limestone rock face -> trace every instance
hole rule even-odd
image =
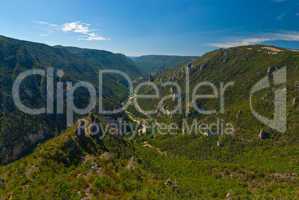
[[[189,70],[191,70],[193,66],[192,62],[191,64],[190,62],[187,67],[188,67]]]
[[[231,193],[227,193],[226,198],[226,200],[232,200],[232,197]]]
[[[268,67],[267,72],[268,75],[271,75],[276,69],[277,68],[273,66],[269,66],[271,67]]]
[[[229,52],[226,50],[223,51],[222,61],[223,63],[227,63],[229,59]]]

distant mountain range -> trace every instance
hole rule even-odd
[[[166,69],[174,68],[181,65],[186,64],[196,59],[198,57],[190,56],[178,56],[158,55],[147,55],[145,56],[135,57],[131,57],[131,58],[135,63],[136,65],[143,74],[147,74],[151,73],[154,74],[158,72],[160,72]]]

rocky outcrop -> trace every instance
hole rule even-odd
[[[191,64],[190,62],[187,66],[188,70],[191,71],[193,66],[192,62]]]
[[[223,53],[222,58],[221,58],[223,63],[227,63],[229,59],[229,54],[228,50],[223,50]]]
[[[138,135],[142,135],[146,134],[147,130],[147,127],[145,123],[143,122],[142,121],[139,125],[137,130],[138,134]]]
[[[267,75],[270,80],[274,79],[273,78],[273,72],[278,68],[274,66],[269,66],[271,67],[268,67],[267,71]]]
[[[232,196],[231,193],[227,193],[226,196],[226,200],[232,200]]]
[[[178,187],[176,180],[174,181],[169,178],[164,182],[165,187],[166,186],[169,187],[174,190],[176,190]]]

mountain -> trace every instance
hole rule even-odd
[[[85,49],[80,48],[72,47],[55,46],[55,49],[56,48],[68,51],[70,53],[75,56],[79,59],[92,64],[96,66],[101,66],[106,69],[112,69],[119,70],[126,73],[131,77],[140,76],[140,72],[139,70],[133,61],[124,55],[122,54],[116,54],[106,51],[101,50]]]
[[[29,155],[8,165],[0,167],[0,197],[6,199],[162,199],[298,199],[299,176],[298,159],[299,154],[298,125],[298,101],[299,53],[272,46],[257,45],[215,50],[194,60],[190,69],[190,90],[193,91],[198,84],[207,81],[216,85],[218,91],[221,83],[234,82],[232,86],[225,91],[224,112],[220,113],[220,98],[195,101],[202,111],[217,109],[218,113],[209,115],[200,114],[191,107],[184,91],[182,95],[182,103],[188,105],[190,113],[183,109],[184,113],[172,115],[160,111],[152,115],[142,115],[130,107],[124,115],[131,122],[143,121],[155,126],[143,135],[138,135],[134,138],[108,135],[102,140],[97,140],[89,136],[80,139],[76,134],[76,127],[71,127],[57,136],[40,145]],[[284,70],[286,66],[287,72],[287,119],[288,127],[285,133],[270,128],[255,118],[251,112],[249,98],[251,88],[266,76],[271,80],[273,70]],[[255,95],[252,102],[256,111],[269,118],[273,117],[273,93],[279,89],[285,91],[283,83],[275,87],[272,79],[269,86]],[[174,90],[160,84],[166,81],[176,81],[185,92],[185,72],[187,65],[170,69],[156,75],[153,80],[158,86],[163,96],[173,94]],[[192,123],[194,119],[202,124],[213,125],[214,129],[201,133],[195,130],[183,134],[181,124],[184,119]],[[225,127],[227,123],[232,124],[234,130],[233,134],[215,134],[217,123]],[[158,104],[157,100],[148,100],[139,102],[141,108],[156,108]],[[176,102],[171,99],[165,102],[164,109],[172,109]],[[200,94],[211,94],[211,87],[203,87]],[[99,116],[96,121],[101,125],[106,122]],[[142,92],[150,93],[150,88]],[[180,125],[177,130],[173,124]],[[170,129],[164,128],[170,125]]]
[[[207,115],[199,113],[191,105],[191,99],[187,102],[185,85],[186,81],[185,75],[186,65],[169,70],[156,76],[154,81],[159,87],[159,91],[163,94],[160,99],[140,100],[139,105],[145,110],[158,109],[157,114],[147,115],[142,115],[130,107],[130,112],[140,119],[147,120],[149,124],[154,123],[160,124],[160,128],[156,128],[154,134],[146,138],[148,143],[166,153],[166,157],[141,149],[140,159],[145,161],[145,169],[158,177],[169,178],[177,183],[180,193],[173,192],[173,199],[280,199],[298,199],[299,173],[297,157],[299,156],[298,124],[299,114],[298,101],[299,53],[273,46],[255,45],[223,49],[219,49],[208,53],[193,61],[190,71],[190,87],[191,95],[198,84],[207,82],[215,84],[218,92],[221,83],[234,82],[233,86],[226,90],[224,97],[224,113],[220,113],[220,99],[201,99],[195,103],[204,111],[217,109],[218,113]],[[269,123],[263,124],[260,120],[256,119],[251,111],[249,98],[251,89],[257,83],[265,77],[272,78],[270,72],[274,70],[280,70],[287,69],[287,81],[285,90],[283,83],[276,86],[272,85],[256,93],[252,99],[253,107],[260,115],[272,119],[274,114],[274,92],[280,89],[287,92],[287,129],[285,133],[269,127]],[[173,81],[178,82],[183,91],[182,97],[183,113],[171,115],[157,108],[159,100],[166,95],[173,95],[173,90],[160,84],[167,81]],[[170,97],[163,107],[170,110],[175,108],[178,102]],[[210,86],[200,88],[199,94],[214,94]],[[226,130],[233,126],[233,134],[225,132],[221,134],[217,129]],[[186,122],[192,131],[181,132]],[[186,115],[185,104],[190,109],[190,113]],[[151,94],[153,90],[149,89],[147,93]],[[280,104],[280,108],[285,106]],[[156,131],[160,130],[160,134]]]
[[[64,129],[66,124],[64,115],[57,114],[33,116],[22,113],[15,108],[11,94],[13,82],[20,73],[32,69],[41,69],[54,68],[55,72],[63,69],[64,75],[60,80],[64,82],[69,81],[74,83],[78,81],[88,81],[98,89],[98,78],[99,70],[104,69],[111,69],[120,70],[132,77],[137,77],[141,75],[134,63],[126,56],[105,51],[56,46],[52,47],[47,45],[8,38],[0,35],[0,109],[1,113],[0,117],[1,121],[0,138],[0,159],[2,164],[14,160],[31,151],[34,146],[41,141],[53,136]],[[45,77],[32,76],[24,81],[21,88],[21,98],[25,105],[33,107],[40,107],[45,105],[46,99],[46,90],[47,86]],[[104,106],[113,107],[119,104],[120,100],[126,98],[127,94],[127,83],[115,75],[104,76],[103,87]],[[88,95],[85,90],[80,89],[76,95],[75,102],[77,106],[84,106],[88,101]]]
[[[147,56],[133,57],[132,58],[132,59],[136,64],[139,69],[143,74],[147,74],[160,72],[166,69],[176,67],[187,63],[197,58],[198,57],[186,56],[177,56],[157,55],[145,55]]]
[[[160,82],[173,81],[178,82],[182,89],[182,97],[183,113],[179,113],[173,116],[164,115],[160,111],[155,117],[162,121],[181,120],[185,118],[187,104],[189,109],[188,119],[196,119],[212,121],[220,117],[232,123],[237,127],[237,135],[241,134],[244,137],[256,137],[256,132],[263,128],[267,129],[268,127],[259,122],[251,113],[249,99],[251,88],[263,78],[269,76],[269,71],[287,68],[287,96],[288,120],[288,132],[292,132],[298,127],[295,119],[299,116],[295,108],[298,97],[298,90],[296,86],[298,74],[299,54],[296,52],[281,48],[269,46],[255,45],[257,46],[248,46],[216,50],[208,53],[193,61],[189,74],[190,78],[190,86],[191,96],[193,91],[198,84],[207,81],[215,85],[219,91],[221,84],[234,83],[225,92],[225,96],[224,113],[220,113],[220,99],[211,100],[205,99],[199,100],[196,104],[204,110],[217,110],[217,114],[209,115],[201,114],[195,111],[191,101],[192,97],[187,103],[185,85],[186,78],[185,73],[186,65],[169,70],[156,76],[154,81],[158,84],[163,95],[170,95],[170,87],[163,87]],[[273,90],[268,87],[253,97],[253,107],[260,113],[271,119],[274,108],[273,101]],[[155,100],[144,102],[143,106],[146,108],[157,108],[159,99]],[[209,87],[202,87],[199,94],[211,94],[211,88]],[[165,107],[169,109],[174,108],[176,102],[171,101],[167,101]],[[242,121],[236,116],[241,112],[244,118]]]

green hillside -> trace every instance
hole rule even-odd
[[[64,115],[48,115],[30,116],[18,111],[15,107],[12,98],[12,88],[13,82],[20,73],[30,69],[46,69],[50,67],[54,68],[55,72],[63,69],[64,75],[61,81],[70,81],[74,83],[77,81],[86,81],[93,84],[97,89],[99,85],[98,80],[99,69],[115,69],[120,70],[135,78],[140,76],[140,72],[132,61],[124,55],[111,53],[106,51],[83,49],[68,47],[57,46],[53,47],[42,44],[17,40],[1,36],[0,37],[0,111],[1,124],[0,129],[0,163],[6,163],[16,159],[31,151],[37,143],[55,135],[65,129],[66,124]],[[40,107],[45,105],[46,99],[46,77],[42,78],[36,76],[26,79],[22,86],[21,97],[23,102],[27,105],[33,107]],[[103,83],[103,89],[104,105],[112,107],[120,103],[118,102],[127,96],[127,86],[125,82],[118,80],[118,76],[109,75],[105,77]],[[88,100],[88,95],[84,90],[80,90],[79,94],[75,100],[77,106],[85,106]]]
[[[287,143],[278,139],[250,143],[231,138],[223,138],[223,148],[216,145],[217,138],[213,137],[209,138],[198,136],[159,136],[154,139],[150,136],[144,136],[132,141],[111,136],[107,136],[104,140],[99,142],[89,137],[82,139],[76,137],[74,128],[70,128],[63,134],[41,145],[30,155],[0,168],[1,179],[0,196],[5,199],[111,199],[119,198],[124,199],[230,199],[288,199],[297,199],[299,183],[298,176],[299,171],[297,158],[299,152],[298,145]]]
[[[135,151],[135,142],[108,135],[104,140],[99,141],[89,136],[82,138],[78,138],[75,133],[76,128],[70,128],[61,135],[38,146],[32,154],[10,164],[0,168],[0,199],[43,199],[56,200],[66,199],[70,200],[77,199],[157,199],[161,197],[167,198],[171,193],[170,189],[163,185],[165,180],[159,178],[144,169]]]
[[[184,119],[191,123],[194,120],[206,123],[215,123],[219,119],[233,124],[235,131],[234,135],[204,136],[198,131],[192,131],[189,135],[183,134],[181,130],[165,131],[160,134],[154,132],[154,137],[148,137],[149,143],[167,154],[167,158],[140,149],[145,168],[164,178],[169,177],[177,182],[183,192],[174,195],[174,199],[299,199],[298,156],[299,158],[298,121],[299,114],[298,107],[298,93],[297,83],[299,75],[299,54],[290,50],[264,46],[247,46],[213,51],[201,57],[193,62],[190,75],[190,86],[191,92],[198,82],[209,81],[216,84],[232,81],[235,83],[231,90],[228,90],[225,96],[225,114],[203,115],[191,108],[186,118],[185,114],[168,115],[160,112],[154,115],[148,116],[141,115],[136,112],[136,116],[152,121],[156,120],[160,123],[164,122],[169,124],[175,122],[180,125]],[[249,103],[249,93],[252,86],[267,75],[268,67],[282,68],[287,66],[287,132],[281,133],[272,129],[255,119],[250,110]],[[271,118],[273,111],[273,90],[270,88],[259,92],[254,100],[254,106],[259,113]],[[169,80],[176,80],[184,89],[185,81],[185,66],[165,72],[155,78],[155,83],[159,84]],[[198,102],[205,110],[219,108],[219,102],[212,99]],[[158,107],[158,100],[140,101],[145,110]],[[269,133],[270,137],[262,141],[258,135],[262,129]],[[170,88],[164,88],[160,85],[160,91],[166,95],[170,95]],[[168,109],[172,109],[176,103],[170,100],[164,105]],[[211,94],[211,89],[203,88],[200,94]],[[185,94],[183,94],[183,104],[186,104]],[[132,107],[129,112],[135,113]],[[152,93],[149,88],[147,93]]]
[[[194,120],[207,123],[213,123],[218,119],[231,123],[235,130],[234,134],[205,136],[193,130],[190,134],[183,134],[181,128],[161,135],[155,128],[153,133],[148,129],[147,134],[136,136],[133,140],[107,135],[101,142],[88,137],[82,140],[76,137],[74,128],[69,129],[60,135],[42,144],[31,154],[19,160],[0,168],[0,197],[4,199],[160,199],[204,199],[228,200],[237,199],[279,199],[288,200],[299,199],[299,159],[298,120],[299,114],[297,101],[298,95],[297,80],[299,76],[299,54],[290,50],[258,45],[217,50],[208,53],[193,61],[190,76],[190,88],[194,89],[197,83],[204,81],[209,81],[216,84],[233,81],[235,85],[225,93],[225,112],[211,115],[200,114],[190,107],[190,112],[187,116],[183,113],[174,115],[164,114],[160,112],[153,115],[144,115],[137,113],[132,106],[126,111],[132,121],[146,120],[151,123],[159,124],[163,123],[176,123],[181,124],[184,119],[190,122]],[[279,70],[287,66],[287,116],[288,128],[285,134],[272,129],[255,119],[250,110],[249,103],[249,93],[252,86],[268,74],[269,66]],[[161,82],[169,80],[177,81],[184,88],[186,66],[181,66],[157,75],[154,80],[159,86],[163,95],[169,95],[171,88],[163,88]],[[272,101],[274,90],[270,88],[262,91],[255,96],[253,103],[258,112],[268,117],[272,117],[273,109]],[[206,100],[198,102],[202,109],[206,110],[215,108],[219,109],[219,100]],[[139,101],[143,108],[153,108],[157,106],[157,101]],[[270,134],[266,138],[262,139],[258,136],[261,129]],[[165,105],[165,109],[171,109],[176,103],[169,100]],[[201,90],[204,94],[211,94],[209,88]],[[184,104],[188,104],[185,92],[182,100]],[[151,93],[150,89],[143,92]],[[98,123],[105,123],[99,119]]]
[[[267,76],[267,72],[269,68],[273,68],[280,69],[286,66],[287,70],[287,100],[288,122],[288,129],[287,134],[293,132],[298,129],[297,116],[298,118],[298,104],[293,102],[298,100],[298,91],[297,84],[298,78],[299,54],[290,50],[264,46],[248,46],[217,50],[206,54],[194,61],[190,73],[190,97],[189,102],[186,102],[185,84],[186,78],[185,72],[186,66],[176,68],[165,72],[156,76],[154,81],[158,86],[163,95],[170,95],[170,87],[164,87],[160,84],[166,81],[173,81],[178,82],[182,90],[182,98],[183,112],[168,116],[159,111],[151,117],[158,118],[158,121],[172,121],[181,122],[186,116],[186,105],[188,105],[190,111],[187,118],[191,120],[195,119],[207,121],[215,121],[215,119],[220,118],[232,123],[236,129],[236,135],[242,137],[247,137],[251,138],[256,137],[260,129],[267,127],[254,118],[250,110],[249,96],[251,88],[260,80]],[[226,84],[232,82],[234,85],[225,90],[224,113],[220,113],[220,99],[205,99],[196,103],[206,110],[217,110],[217,114],[207,115],[201,114],[194,110],[194,106],[191,106],[192,94],[196,85],[205,81],[207,81],[216,85],[218,91],[220,87],[220,83]],[[270,119],[274,110],[272,88],[262,90],[260,93],[254,95],[254,100],[253,105],[256,110]],[[150,101],[140,100],[140,103],[145,110],[154,108],[157,109],[157,104],[160,99]],[[178,102],[170,100],[165,103],[164,107],[171,110]],[[210,87],[202,87],[198,94],[212,94]],[[290,140],[298,139],[294,136]],[[238,117],[239,112],[243,113]],[[277,50],[269,50],[272,48]]]

